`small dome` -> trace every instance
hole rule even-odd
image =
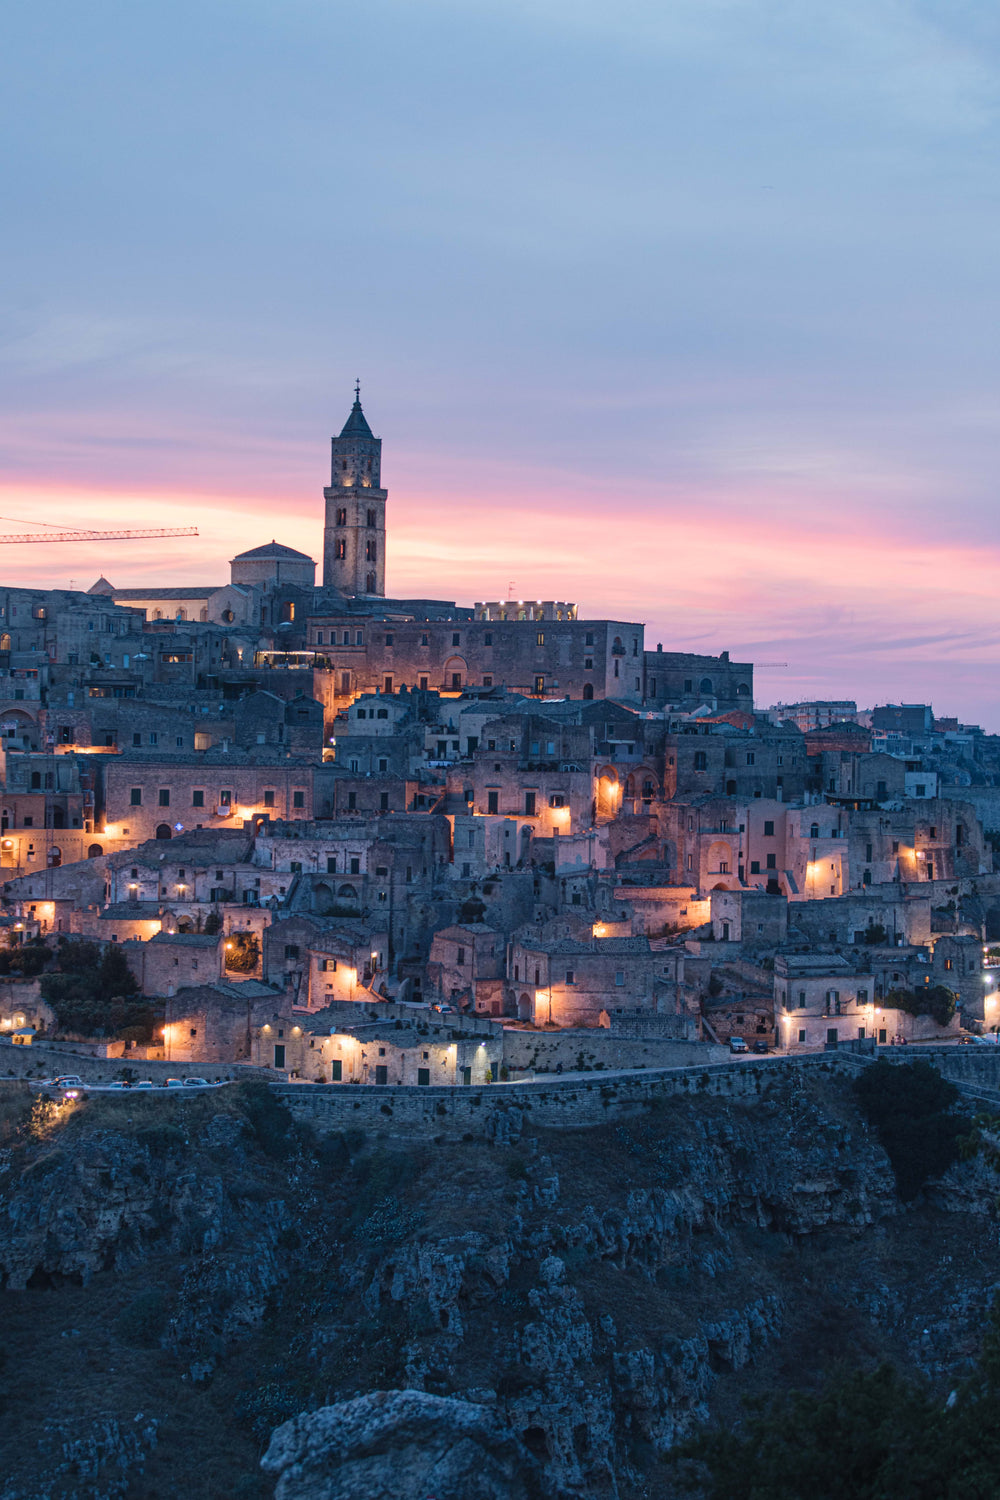
[[[313,559],[306,554],[272,540],[272,542],[238,554],[232,561],[234,562],[256,560],[264,560],[274,558],[296,560],[312,563]]]

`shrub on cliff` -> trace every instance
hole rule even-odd
[[[976,1372],[946,1400],[921,1380],[906,1378],[887,1364],[871,1370],[835,1369],[817,1393],[795,1392],[753,1404],[738,1429],[704,1430],[675,1452],[687,1489],[696,1490],[703,1500],[913,1500],[987,1500],[997,1494],[1000,1471],[1000,1329],[994,1307]]]
[[[956,1088],[924,1059],[911,1064],[893,1064],[883,1058],[867,1068],[853,1084],[862,1112],[875,1130],[892,1166],[900,1199],[907,1201],[914,1199],[928,1180],[941,1175],[959,1157],[959,1140],[970,1132],[969,1120],[951,1111],[959,1095]]]

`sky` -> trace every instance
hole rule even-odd
[[[88,587],[102,571],[117,585],[225,582],[233,554],[274,537],[320,558],[330,436],[347,419],[355,376],[382,450],[388,509],[387,590],[401,597],[572,599],[582,615],[645,621],[647,644],[755,660],[758,704],[817,697],[932,702],[936,710],[1000,731],[997,492],[1000,469],[1000,116],[1000,10],[978,0],[615,0],[158,0],[44,0],[6,13],[0,84],[0,533],[52,525],[199,527],[199,539],[5,548],[4,583]]]

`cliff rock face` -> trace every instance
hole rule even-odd
[[[996,1179],[979,1161],[953,1169],[917,1206],[901,1206],[885,1154],[858,1117],[848,1083],[835,1073],[783,1078],[750,1100],[674,1099],[624,1121],[578,1131],[531,1130],[484,1139],[311,1139],[233,1095],[160,1103],[155,1119],[133,1105],[89,1104],[68,1124],[17,1143],[0,1163],[0,1262],[6,1310],[39,1342],[35,1364],[26,1340],[6,1379],[37,1389],[42,1416],[48,1380],[61,1426],[56,1435],[28,1408],[10,1426],[13,1471],[0,1500],[87,1500],[177,1492],[196,1500],[236,1491],[232,1466],[243,1465],[240,1493],[250,1500],[377,1500],[545,1495],[546,1500],[627,1500],[670,1491],[665,1455],[698,1421],[737,1414],[741,1395],[810,1380],[826,1361],[886,1356],[948,1382],[974,1357],[985,1308],[1000,1277],[995,1219]],[[81,1476],[76,1489],[59,1477],[67,1444]],[[73,1412],[59,1408],[76,1379]]]

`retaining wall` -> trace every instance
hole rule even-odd
[[[845,1071],[845,1065],[832,1054],[792,1059],[778,1058],[704,1068],[679,1068],[628,1074],[610,1074],[589,1079],[555,1079],[476,1088],[386,1087],[342,1085],[275,1085],[275,1091],[296,1117],[323,1133],[355,1128],[371,1131],[426,1135],[467,1133],[496,1138],[517,1138],[524,1124],[560,1128],[583,1128],[637,1112],[656,1100],[681,1097],[757,1098],[773,1081],[786,1081],[803,1070]]]
[[[688,1042],[670,1038],[635,1038],[617,1036],[612,1029],[580,1028],[552,1033],[508,1029],[504,1033],[504,1062],[510,1068],[520,1071],[554,1072],[559,1063],[564,1070],[651,1068],[666,1068],[697,1065],[703,1062],[714,1065],[729,1059],[728,1048],[704,1042]]]
[[[29,1081],[64,1074],[76,1074],[87,1085],[114,1081],[124,1077],[126,1070],[133,1079],[149,1079],[157,1084],[169,1077],[202,1077],[212,1082],[224,1079],[256,1077],[272,1081],[286,1079],[287,1075],[268,1069],[230,1062],[223,1066],[191,1062],[130,1060],[128,1056],[104,1059],[51,1045],[23,1047],[0,1041],[0,1081],[18,1079]]]

